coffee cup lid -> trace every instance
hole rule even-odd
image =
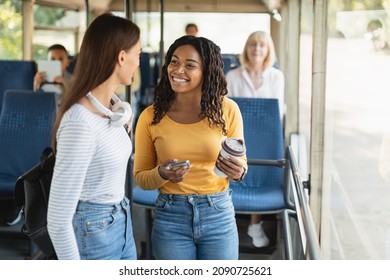
[[[230,138],[226,138],[222,143],[222,148],[229,154],[236,157],[245,155],[246,149],[243,139]]]

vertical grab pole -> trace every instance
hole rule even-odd
[[[130,202],[130,207],[132,207],[132,194],[133,178],[132,174],[133,166],[133,159],[131,156],[128,163],[126,182],[125,195],[129,198]],[[133,20],[134,5],[133,0],[125,0],[124,5],[125,17],[130,20]],[[132,107],[132,104],[131,85],[127,85],[125,88],[125,98],[130,104]],[[130,138],[134,140],[133,130],[131,130],[131,134]],[[130,212],[133,213],[133,211]]]
[[[125,0],[124,2],[124,6],[125,16],[126,18],[133,21],[133,19],[134,5],[133,0]],[[131,104],[132,104],[131,85],[127,85],[125,88],[125,99]]]
[[[164,59],[164,0],[160,0],[160,44],[159,55],[160,61],[159,76],[158,80],[160,80],[161,76],[161,71]]]

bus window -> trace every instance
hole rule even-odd
[[[185,27],[188,22],[192,22],[197,24],[199,30],[198,35],[212,40],[221,47],[222,53],[241,53],[246,39],[253,31],[262,30],[270,32],[270,15],[265,13],[236,13],[232,14],[224,13],[178,13],[168,12],[164,14],[164,47],[165,51],[174,40],[181,36],[185,35]],[[160,14],[156,12],[149,13],[143,12],[137,12],[135,15],[135,22],[141,27],[141,40],[143,45],[143,50],[158,51],[160,42]],[[245,21],[241,20],[245,16]]]
[[[46,59],[47,53],[47,47],[54,44],[61,44],[67,49],[70,54],[76,54],[78,50],[79,39],[82,37],[82,30],[85,25],[84,17],[82,12],[75,11],[62,8],[57,8],[47,7],[35,4],[33,5],[34,16],[34,34],[33,38],[34,58],[35,60],[42,59]]]
[[[22,59],[22,16],[21,11],[22,5],[22,1],[12,1],[8,0],[0,2],[0,28],[1,32],[0,37],[0,59]]]
[[[325,131],[325,152],[322,210],[322,226],[321,241],[324,258],[335,259],[390,259],[389,245],[390,241],[390,221],[387,216],[390,211],[390,187],[388,182],[380,176],[378,165],[380,154],[382,139],[390,130],[387,120],[390,116],[388,107],[390,103],[388,91],[388,73],[390,73],[390,57],[388,53],[374,49],[372,42],[365,38],[368,24],[377,18],[388,18],[388,14],[382,4],[374,4],[375,1],[365,1],[366,5],[340,5],[340,1],[332,0],[329,4],[329,33],[327,51],[327,57]]]

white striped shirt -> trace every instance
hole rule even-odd
[[[110,205],[118,203],[123,199],[127,165],[132,149],[131,141],[124,128],[113,127],[109,124],[110,120],[99,116],[91,112],[79,104],[75,104],[63,115],[57,134],[57,148],[56,161],[51,186],[48,210],[48,230],[56,252],[59,259],[80,259],[72,222],[74,213],[79,201],[85,201],[102,204]]]

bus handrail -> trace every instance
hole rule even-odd
[[[296,193],[295,200],[294,209],[287,209],[286,214],[288,216],[295,214],[297,217],[299,227],[301,230],[303,226],[303,228],[306,239],[302,241],[303,250],[307,258],[313,260],[317,260],[321,259],[321,254],[318,236],[317,232],[316,232],[311,212],[306,194],[304,188],[300,174],[299,168],[291,146],[288,146],[286,152],[286,160],[291,170],[291,174],[293,178],[293,182],[291,186]],[[292,241],[290,237],[286,237],[286,244],[287,256],[289,259],[292,255],[291,248],[292,248],[291,244],[287,244]],[[285,228],[290,229],[289,224],[287,224]],[[285,217],[286,222],[289,220]]]
[[[272,160],[258,159],[252,159],[248,158],[247,161],[248,165],[268,166],[280,167],[282,167],[281,168],[285,166],[285,160],[283,159]]]

